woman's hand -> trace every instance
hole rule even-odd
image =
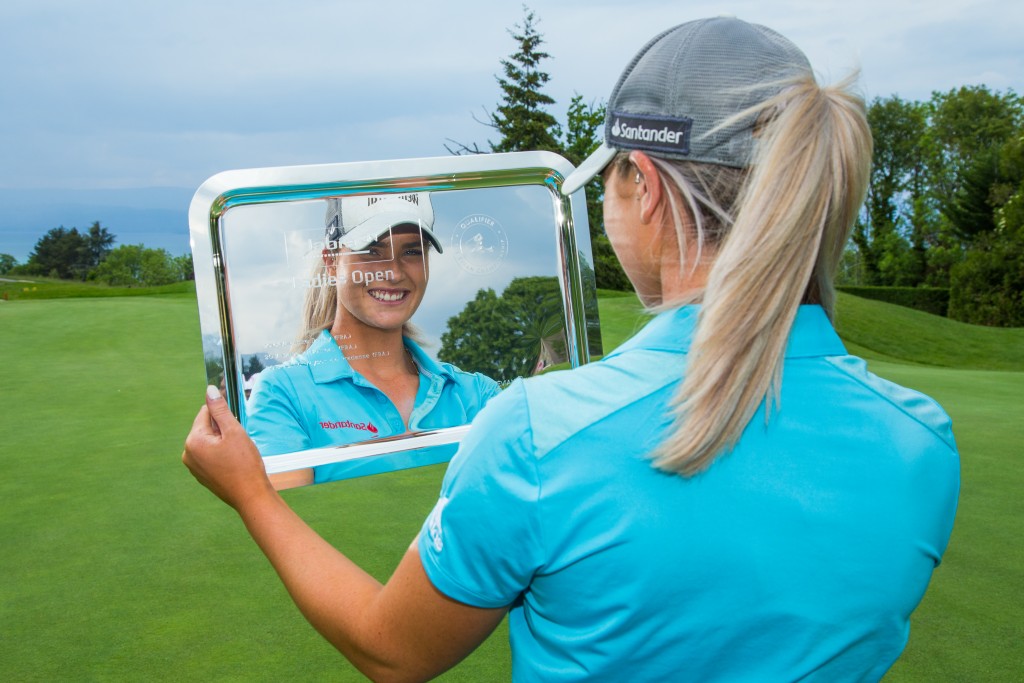
[[[226,503],[237,510],[241,510],[247,503],[269,493],[273,494],[273,488],[266,474],[262,459],[255,445],[231,412],[226,402],[215,387],[209,386],[207,390],[206,403],[200,410],[186,439],[182,460],[197,480]]]
[[[238,511],[247,529],[276,570],[294,601],[314,627],[369,677],[375,680],[427,680],[459,662],[491,633],[504,616],[506,608],[486,609],[464,605],[441,594],[428,579],[416,549],[410,548],[386,588],[315,533],[286,504],[271,485],[258,450],[216,389],[209,387],[205,406],[199,412],[186,441],[182,460],[199,482]]]

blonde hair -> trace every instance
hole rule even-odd
[[[311,286],[307,288],[304,297],[300,326],[292,348],[292,353],[300,353],[305,351],[320,334],[324,329],[329,329],[333,326],[337,313],[338,300],[336,286],[325,284],[329,281],[327,265],[322,258],[318,260],[311,273],[310,282],[324,283],[317,286]]]
[[[759,406],[764,402],[767,418],[779,400],[784,350],[800,303],[818,303],[832,318],[834,303],[833,275],[867,188],[873,145],[862,99],[851,91],[855,75],[834,86],[821,88],[808,71],[780,85],[777,95],[719,125],[719,129],[754,113],[760,122],[754,159],[749,169],[740,170],[700,163],[653,159],[667,191],[684,269],[687,238],[697,239],[697,254],[704,246],[715,246],[717,254],[700,297],[702,304],[683,382],[669,405],[675,423],[668,437],[652,455],[657,468],[689,476],[706,469],[719,455],[732,449]],[[686,201],[687,216],[678,200]]]

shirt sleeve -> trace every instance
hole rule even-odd
[[[272,368],[259,374],[246,404],[246,429],[263,457],[305,450],[311,447],[311,441],[304,427],[296,400],[296,393],[290,386],[286,374]]]
[[[481,404],[484,405],[491,399],[501,393],[501,389],[497,382],[491,378],[478,372],[477,375],[478,391],[481,398]]]
[[[447,470],[439,500],[419,533],[418,548],[424,569],[435,587],[450,598],[474,606],[491,608],[509,605],[524,591],[541,565],[543,554],[538,517],[539,482],[523,382],[516,382],[489,403],[476,419]]]

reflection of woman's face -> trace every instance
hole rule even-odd
[[[337,256],[337,291],[340,304],[355,319],[368,326],[381,329],[401,329],[417,310],[424,295],[429,275],[425,247],[418,231],[405,233],[395,229],[390,236],[385,235],[359,252],[342,251]]]

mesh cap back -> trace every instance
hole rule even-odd
[[[794,44],[771,29],[732,18],[718,17],[685,23],[656,36],[634,58],[622,74],[610,97],[605,132],[607,144],[618,149],[643,149],[665,156],[742,167],[749,165],[752,156],[754,119],[748,120],[707,135],[709,131],[726,119],[776,94],[779,88],[770,85],[800,70],[810,71],[809,61]]]
[[[617,151],[639,149],[662,157],[712,163],[742,168],[750,165],[753,157],[755,116],[709,134],[711,130],[731,117],[779,93],[784,80],[802,72],[812,72],[808,59],[792,42],[767,27],[728,17],[718,17],[687,22],[659,34],[640,50],[624,70],[608,101],[604,143],[563,182],[562,194],[571,194],[603,170]]]

